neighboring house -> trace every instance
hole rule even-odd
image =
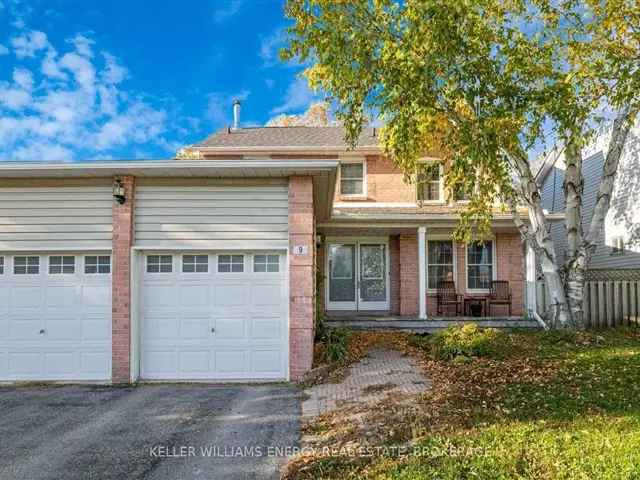
[[[492,238],[484,244],[463,245],[451,239],[463,203],[451,202],[443,187],[441,167],[420,185],[404,183],[403,176],[379,150],[375,129],[364,130],[357,148],[349,150],[344,142],[341,127],[272,127],[223,130],[193,147],[200,159],[53,164],[0,163],[0,380],[81,380],[119,383],[137,380],[296,380],[312,366],[316,289],[327,311],[372,312],[416,318],[435,317],[435,287],[442,278],[455,280],[459,294],[487,294],[492,279],[508,280],[512,296],[512,315],[523,315],[525,271],[524,247],[509,214],[495,213]],[[492,314],[506,316],[506,308],[497,306]]]
[[[607,214],[597,247],[589,264],[591,270],[640,270],[640,122],[630,132],[621,158],[612,196],[610,209]],[[609,133],[600,136],[587,148],[583,151],[583,169],[584,183],[582,217],[583,227],[588,228],[593,212],[602,175],[604,160],[609,144]],[[549,154],[541,164],[536,176],[542,192],[543,207],[551,213],[565,212],[565,201],[563,187],[564,175],[566,170],[563,151],[559,149]],[[567,257],[567,238],[565,222],[557,222],[551,225],[551,232],[559,262],[564,263]],[[623,272],[617,272],[618,277]]]

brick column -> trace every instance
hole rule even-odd
[[[512,296],[512,313],[515,317],[523,315],[525,294],[524,289],[525,278],[524,253],[523,244],[519,233],[515,232],[513,233],[500,233],[496,235],[497,279],[509,281],[510,288]],[[507,315],[507,311],[506,307],[495,306],[492,310],[494,315]]]
[[[418,243],[416,234],[409,234],[405,235],[400,235],[399,244],[400,270],[400,314],[408,316],[416,316],[418,312]]]
[[[312,367],[315,307],[315,288],[314,255],[315,249],[314,226],[313,197],[313,185],[311,177],[290,177],[289,184],[289,289],[290,293],[289,308],[289,342],[290,346],[289,361],[290,380],[297,380]],[[303,255],[293,254],[293,247],[301,245],[306,246],[307,253]]]
[[[131,176],[125,176],[120,178],[124,186],[126,194],[126,202],[121,205],[114,200],[112,210],[113,218],[112,265],[112,383],[130,383],[131,307],[131,286],[130,281],[131,267],[130,262],[134,231],[134,206],[135,178]]]

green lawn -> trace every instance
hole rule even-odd
[[[414,401],[416,408],[404,419],[390,414],[388,429],[394,432],[375,446],[405,445],[401,455],[392,450],[366,457],[332,455],[307,459],[303,468],[292,469],[291,478],[452,479],[640,479],[640,333],[636,330],[619,330],[608,332],[569,334],[547,333],[515,333],[502,335],[495,340],[502,347],[488,358],[465,358],[445,361],[432,360],[429,346],[424,342],[409,341],[415,353],[424,357],[427,371],[434,381],[434,389],[427,395]],[[410,428],[399,428],[403,421],[412,424]],[[336,445],[340,445],[340,437],[335,436]]]

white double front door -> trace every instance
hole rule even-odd
[[[375,241],[364,240],[360,241],[329,241],[327,247],[327,310],[358,310],[365,311],[389,309],[389,274],[388,243],[384,241]]]

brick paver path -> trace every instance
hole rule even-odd
[[[350,367],[343,381],[339,383],[328,383],[316,385],[305,390],[309,398],[302,403],[302,412],[304,417],[316,416],[351,404],[366,403],[374,403],[383,399],[388,395],[399,394],[417,394],[430,388],[430,380],[422,374],[419,366],[414,362],[412,358],[399,351],[385,348],[377,348],[370,351],[366,357]]]

